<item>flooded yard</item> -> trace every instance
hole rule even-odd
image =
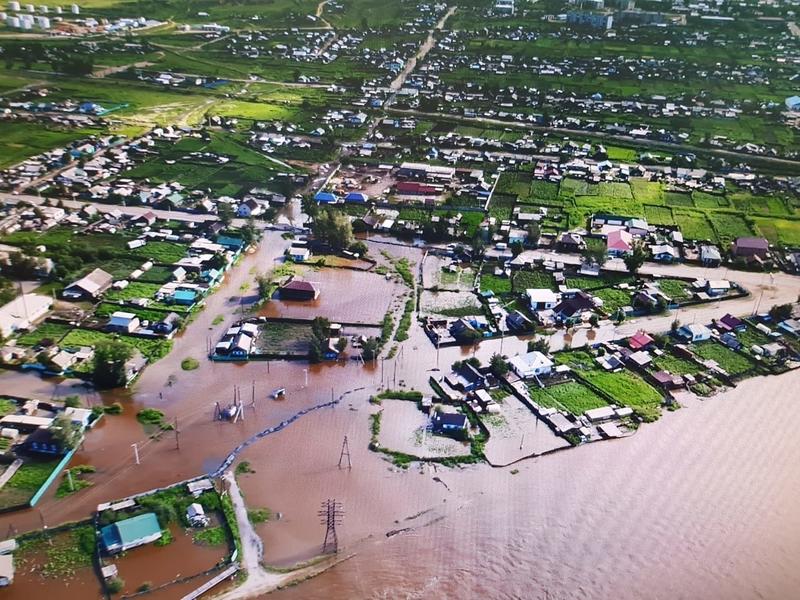
[[[106,564],[116,564],[119,576],[124,582],[123,594],[128,595],[147,589],[155,590],[182,579],[205,572],[226,559],[229,553],[228,544],[208,545],[197,543],[192,539],[203,529],[185,529],[175,523],[168,528],[174,540],[166,546],[159,546],[155,543],[138,547],[106,560]],[[211,577],[196,577],[187,586],[194,589]],[[173,592],[165,597],[176,597],[174,590],[164,587],[164,593]]]
[[[539,421],[529,408],[513,395],[508,395],[496,403],[500,411],[498,414],[481,416],[482,421],[489,431],[490,437],[485,447],[485,456],[492,465],[507,465],[526,457],[568,447],[570,443],[555,434],[547,425]]]
[[[422,292],[420,300],[420,312],[433,315],[456,317],[468,315],[478,315],[482,314],[482,309],[478,300],[474,294],[470,292],[453,292],[449,291],[435,292],[426,290]]]
[[[382,408],[381,427],[379,441],[380,445],[387,449],[423,458],[429,458],[467,455],[471,452],[468,443],[442,436],[434,435],[425,429],[428,423],[428,416],[417,408],[417,402],[398,400],[382,400]]]
[[[316,300],[303,301],[283,300],[277,297],[272,299],[260,312],[262,316],[287,318],[310,319],[321,316],[335,322],[370,324],[380,324],[395,297],[404,291],[401,285],[378,274],[344,269],[324,268],[316,270],[304,267],[301,271],[301,278],[312,283],[321,292]]]

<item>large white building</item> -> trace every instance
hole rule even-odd
[[[17,331],[27,329],[46,316],[50,309],[53,301],[50,297],[36,294],[23,294],[0,308],[0,335],[8,337]]]

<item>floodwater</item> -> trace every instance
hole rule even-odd
[[[203,358],[208,344],[237,318],[239,288],[279,259],[288,243],[272,232],[258,252],[245,258],[163,360],[147,369],[131,392],[81,396],[94,402],[123,402],[124,415],[104,417],[74,461],[95,465],[94,485],[60,501],[53,497],[53,487],[36,509],[0,516],[0,529],[12,523],[21,531],[87,517],[97,504],[210,471],[241,441],[305,408],[360,387],[337,407],[311,413],[279,433],[252,444],[241,455],[257,472],[240,477],[248,506],[269,508],[282,517],[260,526],[267,563],[286,566],[318,554],[325,534],[316,514],[323,499],[337,498],[346,512],[338,533],[343,554],[355,556],[315,579],[274,595],[278,598],[755,598],[795,598],[800,585],[800,512],[795,507],[800,488],[800,442],[795,431],[800,409],[788,391],[800,385],[800,372],[746,381],[733,391],[668,414],[630,438],[593,444],[497,469],[484,465],[453,469],[424,465],[402,471],[369,450],[369,395],[382,387],[427,389],[428,377],[440,378],[454,361],[473,355],[486,362],[494,351],[511,355],[525,348],[525,341],[509,338],[485,342],[476,348],[434,348],[419,328],[413,326],[395,358],[362,366],[353,361],[316,365],[294,362],[236,364],[203,362],[198,371],[181,372],[180,361],[187,357]],[[0,387],[5,393],[42,398],[67,395],[81,389],[24,373],[1,373]],[[161,409],[180,432],[149,438],[134,416],[145,405]],[[214,403],[229,404],[236,384],[246,407],[244,420],[234,424],[213,421]],[[181,572],[196,572],[208,567],[207,557],[189,547]],[[385,249],[419,262],[419,250],[381,245],[373,253]],[[348,438],[352,469],[337,468],[344,436]],[[132,570],[131,580],[146,580],[152,560]],[[268,396],[277,387],[287,388],[286,400],[272,401]],[[135,465],[131,446],[139,446],[141,465]],[[9,598],[21,597],[12,588],[2,593]],[[226,318],[214,326],[217,314]]]
[[[376,273],[336,268],[324,268],[317,270],[306,268],[302,273],[301,278],[314,284],[321,291],[318,299],[311,301],[286,301],[275,299],[269,302],[260,313],[262,316],[275,317],[312,319],[320,315],[334,321],[379,325],[384,317],[393,299],[402,289],[401,285]]]

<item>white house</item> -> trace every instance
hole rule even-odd
[[[52,298],[43,295],[33,294],[23,294],[4,305],[0,309],[0,336],[8,337],[18,330],[30,328],[35,323],[44,317],[49,311],[52,305]]]
[[[527,289],[526,292],[530,307],[533,311],[552,309],[557,305],[560,299],[559,294],[549,289],[543,288],[538,289]]]
[[[539,351],[533,351],[525,354],[515,356],[509,360],[509,368],[513,371],[520,377],[524,379],[536,376],[539,377],[550,375],[553,365],[553,361]]]
[[[292,246],[289,251],[289,257],[295,262],[304,262],[308,260],[311,256],[311,252],[309,248],[305,247],[296,247]]]
[[[678,329],[678,335],[691,342],[698,342],[710,339],[712,331],[709,328],[702,324],[690,323]]]
[[[140,327],[140,321],[137,315],[121,311],[117,311],[111,314],[109,322],[106,327],[110,331],[114,331],[127,333],[131,333]]]

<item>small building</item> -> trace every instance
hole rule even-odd
[[[654,341],[653,338],[643,331],[639,331],[628,339],[628,347],[635,351],[647,349]]]
[[[680,337],[689,342],[699,342],[709,340],[711,337],[711,330],[702,324],[690,323],[679,328],[676,333]]]
[[[320,191],[315,194],[314,199],[316,202],[330,204],[338,202],[339,198],[336,194],[326,191]]]
[[[155,324],[152,327],[155,332],[163,335],[167,335],[173,332],[180,324],[180,319],[179,315],[173,312],[169,312],[162,320]]]
[[[58,456],[65,454],[65,449],[63,445],[55,436],[51,428],[39,428],[28,436],[22,444],[20,449],[24,452],[31,454]]]
[[[99,268],[96,268],[84,277],[66,287],[62,293],[62,297],[71,300],[94,300],[100,297],[104,292],[110,288],[113,282],[113,276]]]
[[[717,326],[721,329],[727,331],[734,331],[738,332],[746,330],[747,326],[744,321],[728,313],[717,321]]]
[[[654,261],[670,263],[679,259],[679,253],[674,247],[668,244],[655,244],[650,247],[651,254]]]
[[[568,231],[561,234],[558,239],[557,246],[560,251],[567,252],[580,252],[584,250],[586,246],[585,242],[580,234]]]
[[[756,257],[762,259],[766,258],[769,251],[769,243],[765,238],[751,237],[738,237],[732,245],[732,252],[735,257],[746,258],[752,258]]]
[[[541,352],[537,351],[533,351],[525,354],[514,356],[508,361],[510,369],[520,377],[524,379],[535,377],[544,377],[549,376],[552,371],[553,361]]]
[[[108,331],[126,333],[131,333],[139,328],[141,322],[136,314],[120,311],[115,311],[111,316],[106,328]]]
[[[107,553],[113,554],[125,551],[146,544],[151,543],[161,538],[162,531],[155,513],[149,512],[102,527],[100,532],[102,544]]]
[[[607,250],[609,255],[616,256],[621,256],[630,252],[633,247],[633,236],[627,231],[623,229],[618,229],[609,233],[607,237]]]
[[[704,267],[716,268],[721,264],[722,258],[717,246],[707,245],[703,245],[700,249],[700,259]]]
[[[706,292],[711,296],[719,296],[727,294],[731,289],[731,285],[729,281],[725,280],[709,280],[706,285]]]
[[[300,247],[292,246],[289,250],[289,258],[293,261],[299,263],[306,262],[311,257],[312,253],[310,249],[306,247]]]
[[[196,302],[197,294],[194,290],[188,289],[177,289],[172,293],[171,300],[172,302],[179,305],[190,306]]]
[[[210,523],[210,519],[205,513],[201,504],[197,503],[192,503],[187,509],[186,516],[189,523],[192,527],[205,527]]]
[[[466,415],[458,413],[451,413],[437,412],[432,419],[433,432],[437,434],[444,435],[461,439],[466,438],[469,425]]]
[[[279,291],[280,298],[284,300],[298,300],[302,301],[315,300],[319,297],[320,292],[318,288],[309,282],[296,279],[292,279],[281,287]]]
[[[526,294],[531,310],[535,311],[553,309],[558,303],[560,299],[560,295],[552,290],[545,288],[538,288],[536,289],[527,289]]]
[[[6,587],[13,583],[14,575],[13,555],[9,554],[2,554],[0,557],[0,587]]]

